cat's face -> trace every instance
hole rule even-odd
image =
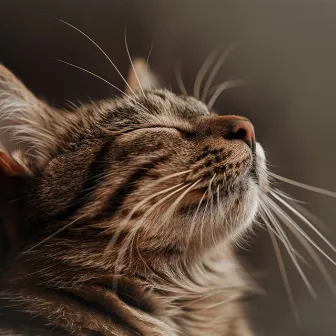
[[[46,142],[40,147],[33,148],[41,158],[39,165],[32,164],[32,176],[28,178],[22,192],[25,199],[25,214],[31,227],[41,231],[37,236],[40,241],[63,227],[67,227],[58,236],[71,240],[79,230],[83,234],[81,240],[85,244],[86,236],[98,255],[120,247],[126,250],[135,248],[143,254],[167,254],[201,251],[225,240],[233,241],[250,226],[257,211],[261,195],[267,187],[267,177],[264,152],[259,144],[254,145],[254,127],[242,117],[213,115],[203,103],[191,97],[178,96],[166,90],[151,90],[144,93],[113,100],[108,100],[85,106],[71,112],[57,112],[44,105],[35,111],[38,115],[27,129],[21,122],[19,126],[34,142],[33,126],[40,134],[39,143]],[[245,141],[246,133],[250,132],[251,142]],[[240,124],[244,126],[235,131],[235,125]],[[28,159],[20,157],[21,163]]]

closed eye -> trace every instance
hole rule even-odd
[[[189,130],[184,129],[181,127],[162,125],[146,125],[148,126],[143,125],[145,126],[133,127],[132,127],[119,131],[112,133],[116,136],[123,135],[128,133],[135,132],[140,130],[153,129],[158,129],[156,128],[165,129],[174,130],[180,133],[180,134],[189,136],[193,134],[195,134]]]

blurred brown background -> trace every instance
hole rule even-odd
[[[182,60],[183,75],[187,88],[191,92],[196,74],[204,58],[216,48],[224,48],[233,42],[238,42],[237,48],[224,65],[216,78],[217,84],[227,79],[246,78],[250,85],[225,92],[214,106],[219,113],[241,114],[251,118],[255,125],[259,141],[263,144],[274,172],[307,183],[331,190],[336,190],[335,128],[336,124],[336,2],[324,0],[243,1],[177,0],[136,1],[116,0],[99,1],[88,0],[8,1],[0,0],[0,61],[14,72],[37,94],[57,106],[65,106],[66,100],[75,101],[102,98],[118,93],[104,83],[85,73],[57,62],[56,58],[73,63],[97,73],[122,89],[124,83],[109,63],[90,42],[74,30],[53,18],[54,17],[67,21],[85,32],[101,46],[125,76],[129,65],[124,44],[124,32],[126,26],[129,48],[133,57],[141,56],[146,58],[153,44],[149,62],[167,86],[177,91],[173,68],[177,61]],[[280,276],[270,240],[266,232],[260,229],[243,252],[249,267],[267,293],[250,302],[250,313],[257,335],[276,336],[318,335],[331,336],[336,334],[335,299],[315,265],[303,268],[320,296],[314,301],[307,292],[300,277],[286,255],[285,260],[301,319],[300,327],[296,326]],[[294,196],[308,202],[307,207],[329,226],[328,238],[336,243],[336,224],[334,218],[336,200],[283,185],[282,189],[288,191]],[[332,275],[336,279],[335,269],[326,262]],[[301,254],[306,255],[297,242],[293,241]]]

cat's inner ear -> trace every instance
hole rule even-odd
[[[140,58],[135,58],[137,59],[132,60],[133,66],[130,66],[127,79],[128,84],[125,89],[126,93],[129,94],[141,92],[143,91],[156,89],[160,88],[160,82],[157,76],[153,73],[148,64],[144,59]]]
[[[16,161],[10,156],[6,153],[0,151],[0,177],[3,178],[8,177],[12,177],[24,174],[25,172],[25,168]],[[3,188],[0,189],[1,191]]]

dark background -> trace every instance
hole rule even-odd
[[[216,48],[224,49],[234,41],[239,44],[216,78],[216,84],[228,79],[246,78],[250,83],[244,87],[224,92],[214,107],[220,113],[241,114],[253,120],[259,141],[263,144],[274,172],[306,183],[336,191],[335,127],[336,123],[336,2],[323,0],[245,1],[195,1],[180,0],[132,1],[120,0],[98,1],[88,0],[8,1],[0,0],[0,61],[22,79],[33,92],[56,106],[66,106],[66,100],[83,102],[116,94],[112,88],[92,76],[56,61],[57,58],[87,68],[123,89],[123,82],[114,69],[96,48],[79,33],[52,17],[65,20],[85,32],[99,44],[117,65],[122,74],[126,75],[129,65],[124,43],[125,26],[130,50],[133,57],[140,56],[146,58],[153,44],[149,62],[167,86],[177,91],[173,68],[178,61],[182,61],[182,70],[187,89],[191,92],[195,77],[205,57]],[[250,315],[258,335],[287,336],[336,335],[335,299],[319,271],[308,258],[312,266],[303,268],[319,295],[319,300],[310,297],[289,258],[284,257],[301,319],[300,327],[296,326],[281,279],[271,243],[266,231],[256,230],[256,236],[242,253],[251,272],[267,293],[250,302]],[[336,226],[334,218],[336,200],[281,184],[282,189],[307,202],[307,207],[328,225],[327,237],[336,242]],[[293,240],[295,247],[306,257],[299,244]],[[335,279],[335,269],[326,262]]]

